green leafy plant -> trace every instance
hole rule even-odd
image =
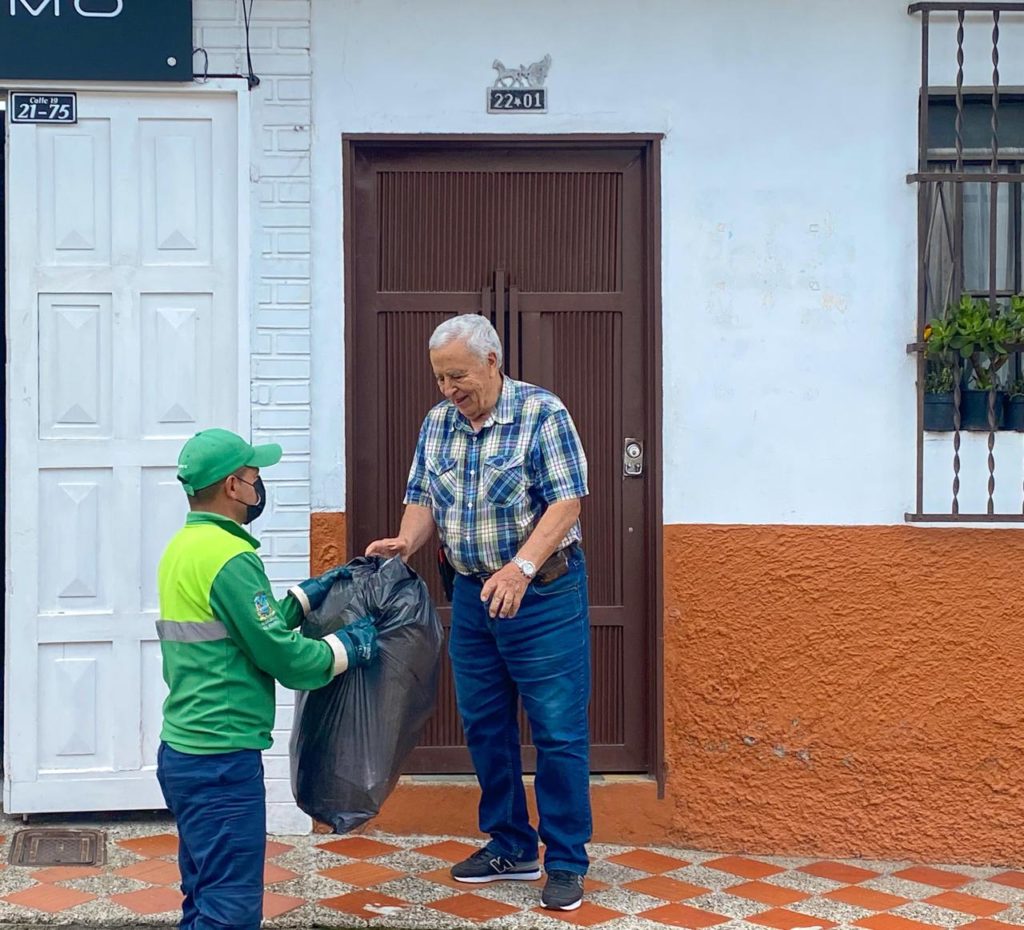
[[[925,392],[929,394],[942,394],[954,392],[955,374],[951,366],[942,366],[933,368],[927,372],[925,380]]]
[[[924,329],[923,338],[926,345],[926,353],[929,358],[941,363],[948,365],[952,360],[951,344],[953,338],[957,333],[955,320],[939,319],[934,319]]]
[[[1007,390],[1008,394],[1011,399],[1020,397],[1024,399],[1024,377],[1018,377],[1008,386]]]
[[[1024,335],[1024,294],[1013,294],[1010,298],[1003,312],[1003,317],[1007,320],[1010,325],[1014,335],[1014,341],[1019,341],[1021,336]]]
[[[1009,345],[1019,341],[1024,333],[1024,295],[1014,295],[1006,306],[993,315],[987,300],[963,294],[958,304],[949,307],[943,318],[931,321],[925,329],[926,354],[941,365],[947,365],[957,354],[968,367],[970,383],[980,390],[990,390],[995,384],[996,376],[1009,359]]]

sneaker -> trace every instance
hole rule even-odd
[[[467,883],[483,883],[510,880],[531,881],[541,878],[540,860],[524,861],[514,861],[494,853],[485,848],[478,851],[465,860],[451,867],[451,876],[457,881]]]
[[[579,908],[582,902],[584,891],[584,879],[582,875],[562,870],[551,870],[541,896],[543,906],[548,909],[570,911]]]

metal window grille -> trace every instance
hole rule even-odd
[[[948,308],[966,294],[985,302],[994,318],[1024,286],[1021,204],[1024,179],[1024,144],[1015,138],[1012,145],[1002,144],[1001,118],[1012,104],[1024,116],[1024,98],[1018,89],[1012,95],[1000,86],[1000,30],[1008,25],[1023,26],[1024,2],[921,2],[910,4],[909,14],[921,16],[921,78],[919,102],[919,145],[917,171],[907,179],[918,187],[918,255],[917,330],[908,351],[917,357],[917,392],[916,507],[905,519],[914,522],[1024,522],[1024,487],[1019,488],[1020,509],[1001,513],[996,504],[996,456],[1005,386],[1014,375],[1020,377],[1022,344],[1007,344],[1010,362],[987,388],[980,430],[987,433],[986,475],[962,474],[962,445],[968,426],[963,415],[969,369],[955,352],[946,363],[952,367],[952,416],[949,451],[949,509],[938,512],[926,510],[926,380],[936,361],[928,356],[924,333],[929,321],[946,316]],[[965,87],[965,33],[968,28],[984,28],[989,37],[985,67],[992,74],[989,86]],[[986,481],[985,512],[964,512],[961,507],[962,481]],[[934,33],[940,29],[954,31],[956,60],[937,63],[929,61]],[[953,138],[938,146],[930,119],[938,103],[952,109]],[[979,138],[979,114],[986,116],[984,138]],[[938,83],[956,76],[952,87]]]

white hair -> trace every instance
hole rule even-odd
[[[495,329],[487,318],[478,314],[463,314],[450,318],[437,326],[430,338],[428,346],[431,351],[441,348],[456,340],[463,341],[469,350],[479,357],[481,361],[486,361],[489,353],[495,353],[498,367],[502,366],[503,356],[502,345]]]

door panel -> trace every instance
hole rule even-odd
[[[113,431],[111,364],[112,346],[112,303],[110,294],[63,294],[39,294],[39,342],[40,364],[39,395],[39,435],[41,439],[80,438],[110,438]]]
[[[591,714],[594,771],[646,771],[649,767],[647,712],[651,690],[645,662],[651,626],[644,555],[649,528],[644,508],[645,478],[622,478],[622,447],[625,434],[642,438],[648,410],[644,348],[642,149],[638,147],[554,146],[377,147],[359,144],[351,161],[349,353],[349,522],[353,551],[360,552],[371,539],[396,531],[401,517],[401,501],[419,427],[427,410],[440,399],[429,368],[427,341],[436,325],[454,313],[481,312],[490,317],[503,337],[508,375],[547,387],[563,398],[580,431],[590,466],[590,492],[582,516],[590,582],[594,684]],[[408,767],[417,772],[472,772],[457,714],[450,671],[445,658],[437,711]],[[450,610],[441,601],[432,544],[411,562],[428,582],[447,628]],[[524,718],[525,762],[532,767],[533,755]]]
[[[179,447],[194,431],[214,424],[238,429],[237,112],[233,95],[79,93],[79,124],[67,126],[9,125],[7,172],[9,240],[7,330],[10,347],[8,408],[7,641],[4,802],[8,813],[163,807],[154,771],[164,687],[154,622],[159,617],[155,585],[157,559],[188,508],[174,475]]]

